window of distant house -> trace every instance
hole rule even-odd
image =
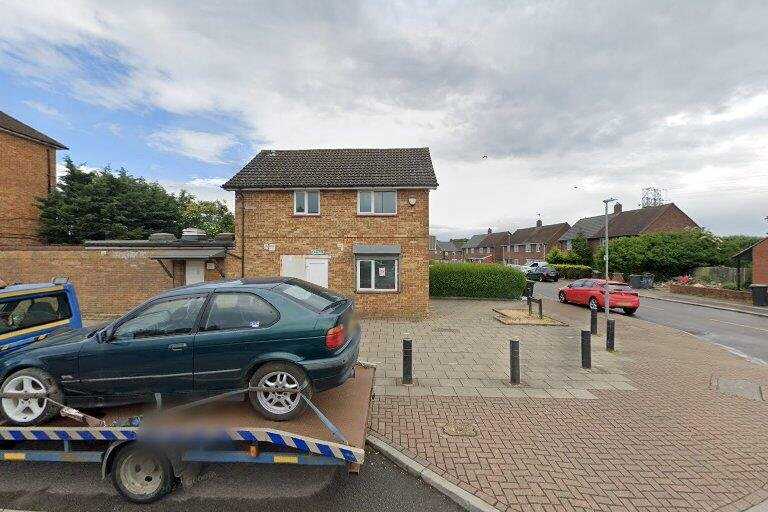
[[[519,259],[515,258],[514,260],[514,264],[517,265],[519,264]]]
[[[319,191],[296,190],[294,193],[294,215],[319,215],[320,211],[319,202]]]
[[[525,247],[525,252],[531,252],[531,244],[526,244]]]
[[[523,245],[516,245],[516,252],[523,252]]]
[[[357,291],[396,291],[398,284],[398,260],[395,258],[377,258],[375,259],[361,259],[357,261]]]
[[[567,240],[565,243],[565,246],[566,250],[572,250],[572,242],[571,240]]]
[[[365,215],[395,215],[397,212],[397,191],[392,190],[388,191],[360,190],[358,193],[358,214]]]

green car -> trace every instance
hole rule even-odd
[[[168,291],[137,307],[118,320],[96,329],[83,328],[45,337],[6,355],[0,354],[0,415],[15,425],[29,426],[43,423],[58,413],[58,406],[42,398],[13,398],[13,392],[45,392],[54,400],[72,407],[92,408],[153,401],[156,393],[166,397],[205,397],[248,387],[260,388],[247,394],[251,405],[266,418],[281,421],[299,416],[305,408],[302,392],[310,399],[313,393],[339,386],[353,375],[362,336],[352,300],[321,287],[294,278],[269,278],[198,284]],[[275,392],[268,391],[270,387],[280,388]]]

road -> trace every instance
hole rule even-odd
[[[409,475],[376,451],[368,448],[365,466],[359,475],[349,475],[326,468],[312,468],[296,466],[209,465],[190,488],[177,488],[171,495],[152,505],[138,506],[127,503],[118,497],[108,481],[101,481],[99,464],[0,463],[0,509],[73,512],[134,511],[150,512],[183,510],[187,512],[232,512],[262,510],[273,512],[310,510],[314,512],[331,511],[338,512],[363,510],[387,512],[419,512],[436,511],[459,512],[463,510],[424,482]]]
[[[650,322],[679,329],[693,335],[702,340],[720,345],[736,354],[759,363],[768,364],[768,318],[721,310],[642,297],[640,307],[634,317]],[[535,283],[535,295],[556,300],[558,287],[565,286],[568,282],[561,281],[557,283]]]

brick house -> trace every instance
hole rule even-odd
[[[438,186],[428,148],[388,149],[263,150],[222,187],[235,192],[236,256],[227,260],[227,274],[233,277],[279,275],[297,277],[328,287],[354,298],[362,315],[385,317],[424,317],[428,314],[429,294],[429,191]]]
[[[490,252],[486,252],[485,247],[480,247],[486,236],[492,232],[492,231],[489,227],[487,233],[477,234],[469,238],[463,246],[462,251],[463,260],[469,262],[482,262],[491,259]]]
[[[568,223],[559,223],[548,225],[543,225],[542,221],[538,220],[535,226],[531,227],[518,229],[510,235],[508,243],[504,247],[502,260],[506,263],[521,265],[540,260],[545,260],[547,251],[556,246],[560,237],[571,227]]]
[[[623,211],[621,203],[617,203],[609,216],[608,234],[611,239],[648,233],[669,232],[679,231],[688,228],[699,228],[698,224],[673,203],[657,206],[651,206],[633,210]],[[561,248],[567,250],[571,249],[573,239],[580,235],[584,236],[593,250],[600,245],[605,235],[605,215],[600,215],[580,219],[565,233],[561,236],[558,242]]]
[[[463,252],[461,248],[456,246],[456,244],[452,241],[437,241],[438,250],[439,258],[436,259],[447,261],[456,262],[463,260]]]
[[[39,211],[36,205],[36,199],[47,196],[56,186],[56,151],[69,149],[62,144],[16,119],[0,111],[0,245],[33,245],[39,243],[38,237]]]
[[[489,231],[483,239],[478,245],[481,254],[487,255],[483,262],[490,263],[500,263],[504,262],[504,254],[505,248],[509,246],[512,235],[509,231],[493,232],[489,228]]]

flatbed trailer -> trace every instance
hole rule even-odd
[[[103,409],[101,418],[107,426],[84,426],[69,418],[59,418],[40,426],[28,427],[0,425],[0,462],[48,462],[101,463],[103,478],[110,477],[117,491],[128,500],[139,503],[150,503],[170,492],[184,470],[192,464],[213,463],[286,464],[337,467],[356,474],[363,464],[365,455],[364,447],[375,368],[359,363],[355,368],[355,376],[339,387],[317,394],[301,416],[290,421],[276,422],[264,419],[243,401],[218,403],[188,411],[186,415],[148,425],[124,426],[126,419],[145,415],[163,420],[163,415],[149,406],[131,406]]]

